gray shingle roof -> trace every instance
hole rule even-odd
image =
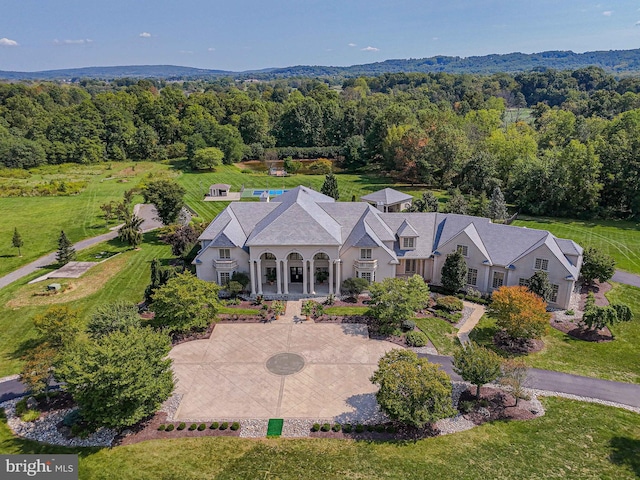
[[[377,204],[390,205],[403,202],[409,200],[413,198],[412,196],[398,191],[390,188],[386,188],[361,197],[362,200],[369,202],[373,202]]]

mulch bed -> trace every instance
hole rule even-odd
[[[612,286],[608,283],[599,283],[598,281],[594,281],[593,285],[591,286],[582,285],[580,293],[580,299],[579,308],[581,311],[585,309],[584,308],[586,300],[588,293],[594,293],[595,298],[597,306],[605,306],[609,305],[608,299],[606,298],[605,294],[611,290]]]
[[[353,431],[356,425],[352,423],[352,430],[349,434],[343,431],[335,432],[331,430],[327,432],[319,431],[309,433],[310,438],[323,438],[346,439],[373,441],[415,440],[438,436],[440,431],[428,423],[424,428],[419,428],[403,425],[397,425],[389,422],[381,425],[385,426],[385,431],[381,432],[375,431],[366,431],[359,433]],[[389,428],[394,428],[395,432],[386,430]]]
[[[166,422],[166,412],[159,412],[150,419],[139,423],[126,430],[115,438],[114,442],[114,446],[127,445],[133,444],[148,440],[157,439],[187,438],[198,437],[224,436],[227,437],[238,437],[241,429],[234,431],[229,428],[225,430],[215,429],[208,428],[213,422],[185,422],[187,427],[183,430],[163,431],[158,431],[158,426],[162,424],[172,424],[177,428],[180,423],[180,421]],[[195,423],[198,425],[205,423],[206,427],[203,431],[193,430],[188,429],[191,423]],[[230,427],[232,422],[228,422]]]
[[[476,403],[475,396],[475,386],[472,390],[468,389],[461,394],[459,401],[459,405],[469,401],[474,403],[474,408],[463,416],[475,424],[480,425],[489,421],[502,420],[529,420],[535,418],[537,412],[535,407],[527,400],[520,399],[517,405],[514,397],[506,391],[491,387],[482,387],[480,391],[481,403],[487,406],[482,406]]]
[[[493,341],[495,345],[503,351],[515,354],[526,354],[540,352],[544,347],[544,342],[539,339],[515,339],[506,334],[504,331],[499,331],[494,336]]]
[[[75,407],[76,405],[72,397],[68,392],[60,391],[52,391],[49,402],[47,403],[44,397],[36,399],[37,403],[37,409],[42,413],[59,410],[67,409]]]

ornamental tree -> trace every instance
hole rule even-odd
[[[480,389],[482,385],[489,383],[497,379],[501,373],[501,359],[495,352],[471,342],[456,350],[454,354],[453,366],[453,370],[458,374],[466,381],[476,386],[476,399],[480,399]]]
[[[142,243],[143,236],[142,238],[141,226],[143,222],[143,219],[135,215],[128,215],[124,223],[118,232],[118,236],[121,241],[128,244],[135,249]]]
[[[14,229],[14,233],[12,239],[12,245],[13,247],[18,249],[18,254],[20,258],[21,256],[21,248],[23,247],[24,243],[24,242],[16,227]]]
[[[154,326],[165,329],[168,333],[181,332],[186,332],[193,329],[201,329],[206,327],[215,320],[220,306],[218,297],[219,285],[199,279],[189,272],[185,272],[176,275],[168,280],[165,284],[156,290],[153,296],[151,308],[155,313],[155,317],[153,321]]]
[[[379,387],[376,397],[381,410],[394,420],[420,428],[426,424],[453,415],[452,400],[452,387],[450,377],[435,364],[430,363],[426,358],[418,358],[415,352],[408,350],[393,349],[385,354],[378,362],[378,368],[374,373],[370,380]]]
[[[54,378],[54,372],[53,367],[55,362],[58,357],[58,352],[49,343],[45,342],[29,350],[24,357],[25,362],[20,373],[20,381],[26,385],[33,394],[45,393],[47,403],[49,400],[49,390]]]
[[[70,345],[74,343],[82,328],[80,321],[79,312],[65,305],[60,306],[50,306],[43,314],[37,315],[34,319],[34,325],[40,340],[45,341],[53,348],[60,349]]]
[[[610,256],[593,247],[590,247],[583,251],[583,264],[581,268],[581,275],[585,283],[589,285],[596,279],[601,283],[609,280],[615,274],[615,260]]]
[[[370,310],[372,316],[378,321],[381,331],[388,332],[400,327],[403,321],[411,319],[415,316],[415,312],[424,308],[428,305],[429,297],[429,291],[428,286],[418,274],[407,279],[399,278],[387,278],[382,281],[371,284],[369,290],[372,306]]]
[[[115,331],[88,342],[79,343],[75,348],[66,353],[56,372],[56,379],[65,382],[65,388],[74,398],[81,410],[83,418],[94,425],[112,428],[121,428],[130,426],[156,412],[174,389],[173,374],[171,368],[171,361],[167,356],[172,345],[165,334],[146,328],[133,327],[123,331]]]
[[[184,206],[184,201],[185,189],[172,180],[157,180],[146,185],[142,192],[146,203],[151,203],[156,207],[159,217],[164,224],[168,225],[176,222],[181,211]]]
[[[547,305],[539,296],[531,292],[524,286],[504,286],[493,292],[489,313],[496,321],[496,325],[507,333],[510,337],[518,339],[536,339],[541,337],[545,332],[551,316],[546,310]]]
[[[441,271],[441,282],[443,287],[450,292],[457,292],[464,288],[467,276],[467,267],[465,259],[461,252],[457,251],[447,256]]]

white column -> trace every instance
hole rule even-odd
[[[282,278],[281,271],[281,262],[278,258],[276,261],[277,287],[277,291],[276,293],[280,296],[282,292],[281,289],[281,276]]]
[[[256,291],[255,284],[255,263],[252,259],[249,263],[250,268],[249,270],[250,274],[251,292],[251,296],[255,295]]]
[[[261,261],[262,260],[257,260],[256,262],[257,266],[257,286],[258,294],[261,295],[263,294],[262,285]]]
[[[333,273],[334,265],[333,260],[329,259],[329,267],[328,288],[328,294],[332,294],[333,292]]]
[[[283,261],[283,266],[284,286],[283,284],[284,289],[284,293],[285,295],[289,293],[288,286],[289,281],[288,260],[286,259],[284,260]]]
[[[307,260],[303,260],[303,277],[302,290],[302,294],[305,295],[307,294],[307,276],[308,278],[307,271]]]
[[[315,277],[314,264],[314,260],[312,259],[309,261],[310,265],[310,292],[311,294],[315,294]]]
[[[341,295],[341,260],[336,260],[335,264],[336,268],[336,295]]]

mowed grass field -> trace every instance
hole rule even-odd
[[[620,323],[609,328],[615,336],[615,341],[598,343],[575,339],[553,328],[549,328],[548,333],[543,337],[545,348],[540,352],[522,357],[529,366],[539,368],[630,383],[640,383],[640,289],[626,285],[614,284],[614,288],[606,296],[612,302],[627,303],[631,308],[635,317],[631,322]],[[494,320],[485,315],[470,335],[472,339],[482,344],[493,346],[492,339],[497,330]]]
[[[583,221],[579,220],[551,218],[538,218],[521,216],[512,225],[547,230],[558,237],[572,239],[583,247],[595,247],[615,258],[618,268],[628,272],[640,274],[640,223],[628,221],[604,220]]]
[[[57,239],[62,229],[73,242],[98,235],[108,231],[100,206],[111,201],[120,201],[125,190],[131,189],[149,175],[167,174],[168,166],[155,163],[145,162],[129,163],[108,163],[90,166],[71,164],[40,167],[26,182],[46,182],[51,180],[70,179],[87,181],[87,188],[78,195],[42,197],[0,197],[0,277],[36,259],[57,249]],[[17,249],[12,247],[12,236],[16,226],[23,240],[22,257],[19,258]],[[142,197],[137,195],[135,202],[141,201]],[[116,225],[118,221],[112,220],[110,226]]]
[[[545,478],[592,479],[633,479],[640,475],[640,415],[621,409],[557,398],[543,399],[547,415],[531,421],[495,422],[456,434],[408,442],[381,442],[326,439],[264,439],[260,440],[216,437],[149,441],[129,446],[106,449],[69,449],[49,447],[13,437],[4,421],[0,421],[0,453],[80,453],[79,478],[85,480],[175,480],[231,479],[237,480],[276,479],[364,479],[371,480],[394,479],[404,480],[443,479],[541,479]]]
[[[30,340],[35,337],[33,318],[38,314],[43,312],[52,304],[69,306],[80,311],[83,318],[87,320],[98,305],[119,300],[139,302],[143,299],[144,290],[150,281],[150,264],[152,259],[157,258],[165,261],[172,258],[170,247],[159,242],[155,234],[151,232],[144,235],[144,242],[139,251],[133,251],[115,241],[93,246],[92,251],[113,250],[120,250],[122,253],[91,269],[81,279],[62,281],[75,283],[78,288],[50,297],[31,296],[34,302],[29,302],[29,296],[38,290],[42,291],[48,282],[31,285],[27,285],[28,281],[45,273],[39,272],[18,281],[0,290],[0,377],[18,373],[22,364],[21,357],[25,349],[30,347]]]

